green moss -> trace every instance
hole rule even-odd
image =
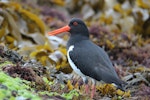
[[[47,84],[49,85],[53,85],[55,83],[53,81],[49,81],[46,77],[43,77],[43,81]]]
[[[73,90],[68,93],[63,93],[62,95],[56,92],[42,91],[43,92],[39,91],[37,94],[34,90],[34,89],[29,86],[30,82],[25,80],[21,80],[20,78],[13,78],[3,72],[0,72],[0,99],[4,99],[15,100],[19,98],[29,99],[34,100],[40,100],[42,99],[38,96],[43,95],[56,96],[56,95],[58,96],[59,95],[67,99],[68,100],[68,99],[72,99],[75,96],[79,96],[79,93],[75,90]],[[44,77],[44,81],[48,84],[53,84],[53,82],[49,82],[46,77],[45,79]],[[17,92],[15,93],[17,94],[13,95],[13,91]],[[64,88],[64,85],[61,85],[61,88]]]
[[[43,77],[43,81],[47,84],[49,83],[48,79],[45,77]]]
[[[61,89],[64,89],[65,87],[65,85],[63,84],[61,84]]]
[[[37,92],[41,95],[45,95],[52,96],[61,95],[56,92],[43,91],[41,92]]]
[[[40,95],[44,95],[53,96],[58,96],[58,95],[63,97],[67,99],[68,100],[74,99],[72,98],[75,96],[77,96],[78,98],[79,94],[76,90],[73,90],[68,93],[64,93],[61,95],[56,92],[49,92],[47,91],[39,92]]]
[[[73,90],[68,93],[66,93],[62,94],[62,97],[67,98],[65,99],[69,100],[73,99],[74,96],[79,96],[79,93],[75,90]]]
[[[10,100],[15,100],[15,98],[17,98],[19,96],[21,96],[27,99],[28,98],[32,99],[33,100],[41,100],[41,99],[37,94],[36,96],[35,92],[31,89],[30,88],[27,84],[30,82],[23,80],[22,80],[19,78],[13,78],[2,72],[0,72],[0,77],[1,75],[0,80],[0,86],[1,84],[0,91],[0,99],[8,98]],[[15,97],[12,95],[12,91],[16,91],[16,97]]]
[[[117,100],[122,100],[122,97],[120,96],[118,96]]]

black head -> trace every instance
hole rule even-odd
[[[65,32],[70,32],[71,34],[70,38],[68,42],[67,47],[70,47],[68,46],[73,45],[78,42],[84,40],[89,40],[89,32],[87,27],[84,22],[80,19],[76,18],[73,18],[69,23],[69,25],[67,25],[61,28],[55,30],[48,33],[50,35],[55,35]]]
[[[81,19],[77,18],[74,18],[70,21],[69,25],[67,25],[59,29],[57,29],[48,33],[50,35],[54,35],[59,34],[65,32],[70,32],[72,37],[73,35],[74,37],[78,35],[79,37],[79,35],[83,37],[87,37],[86,38],[88,37],[89,39],[89,33],[87,27],[83,21]]]
[[[72,18],[69,24],[70,29],[69,33],[70,31],[71,35],[79,35],[79,34],[84,36],[88,36],[89,38],[89,34],[87,26],[85,24],[81,19],[77,18]]]

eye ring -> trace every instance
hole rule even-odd
[[[76,26],[79,24],[77,22],[73,22],[73,25]]]

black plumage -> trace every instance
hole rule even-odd
[[[120,80],[109,58],[106,52],[100,47],[96,45],[92,42],[89,39],[89,33],[87,28],[83,21],[82,21],[79,19],[75,18],[74,20],[73,18],[69,24],[70,28],[71,27],[70,31],[71,35],[67,45],[67,49],[69,49],[69,47],[73,45],[74,46],[73,51],[71,51],[69,52],[69,56],[76,66],[83,74],[99,81],[101,80],[107,83],[115,83],[119,89],[124,90],[122,85],[126,83],[121,80]],[[79,25],[74,25],[74,22],[77,22],[78,24]]]

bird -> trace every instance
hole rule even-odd
[[[108,55],[104,50],[104,49],[99,46],[98,46],[91,41],[89,37],[90,34],[88,29],[86,25],[81,19],[77,18],[72,18],[69,23],[69,24],[63,27],[47,33],[50,35],[56,35],[64,32],[68,32],[70,33],[70,37],[67,43],[67,58],[70,65],[74,72],[80,76],[81,76],[85,84],[89,83],[88,82],[88,78],[91,78],[92,80],[92,89],[91,98],[95,97],[94,96],[95,88],[95,81],[103,81],[107,83],[114,83],[117,88],[123,90],[124,92],[124,86],[125,82],[121,80],[118,76]]]

